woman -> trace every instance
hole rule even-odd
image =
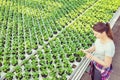
[[[96,37],[95,45],[89,48],[90,49],[82,50],[86,53],[86,57],[90,59],[91,59],[91,65],[93,64],[91,75],[92,80],[108,80],[109,77],[112,69],[111,63],[112,65],[112,57],[114,56],[115,52],[115,48],[113,40],[113,38],[109,23],[97,22],[99,23],[96,23],[93,27],[94,36]],[[89,53],[94,52],[94,55],[93,55]]]

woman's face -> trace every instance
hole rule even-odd
[[[94,30],[93,31],[95,37],[100,39],[102,37],[102,33],[98,32]]]

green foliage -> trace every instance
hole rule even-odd
[[[10,73],[10,67],[13,66],[14,71],[18,80],[28,80],[32,77],[31,76],[35,79],[33,80],[38,80],[39,75],[42,75],[43,80],[66,80],[66,75],[70,75],[73,72],[70,63],[76,61],[80,62],[81,58],[85,56],[85,54],[79,51],[82,48],[86,48],[90,47],[95,40],[95,37],[93,36],[92,29],[93,24],[100,21],[104,22],[108,22],[111,18],[113,14],[117,9],[120,5],[120,0],[100,0],[96,3],[95,4],[96,0],[68,0],[70,1],[62,0],[54,1],[50,0],[46,1],[36,0],[4,0],[0,1],[0,36],[0,72],[2,72],[6,73],[6,79],[8,80],[12,80],[13,78],[14,73]],[[38,50],[36,51],[38,52],[33,55],[32,54],[32,49]],[[31,56],[29,60],[25,60],[27,59],[26,55],[27,55]],[[38,47],[40,45],[42,46],[39,50]],[[20,62],[19,64],[19,60],[23,63],[21,64]],[[23,72],[21,71],[24,70]]]

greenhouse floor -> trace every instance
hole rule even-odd
[[[120,73],[119,75],[120,71],[120,17],[119,17],[114,26],[112,30],[113,30],[114,39],[116,50],[115,51],[115,55],[113,59],[113,71],[109,80],[120,80]],[[84,73],[84,74],[81,80],[91,80],[90,77],[87,73]]]

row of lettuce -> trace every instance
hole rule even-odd
[[[84,0],[79,2],[79,4],[78,5],[78,1],[71,2],[73,1],[58,1],[52,2],[54,1],[49,1],[49,3],[42,1],[29,1],[29,2],[25,0],[26,1],[16,0],[6,0],[8,1],[2,0],[1,3],[1,17],[0,15],[1,23],[1,27],[0,27],[2,35],[1,44],[1,52],[5,51],[10,51],[10,50],[15,53],[18,52],[18,49],[15,48],[19,48],[19,51],[20,53],[31,53],[31,49],[36,49],[40,43],[40,45],[43,45],[45,41],[48,41],[51,37],[52,39],[53,35],[58,33],[58,31],[61,31],[65,26],[79,15],[91,5],[95,0],[88,1]],[[60,4],[63,5],[63,6],[59,8],[59,5],[56,10],[56,6],[58,5]],[[38,12],[36,12],[36,16],[32,15],[33,14],[35,14],[35,11],[32,10],[40,11]],[[52,9],[52,12],[49,11],[49,9],[46,10],[49,6],[51,11]],[[11,44],[9,43],[13,41],[15,43]],[[51,3],[54,3],[55,7],[50,5],[54,5]],[[9,48],[13,47],[12,50]],[[30,16],[29,13],[31,13],[32,14]],[[4,49],[5,45],[7,47]],[[79,10],[81,10],[81,13],[80,12]],[[28,9],[29,7],[30,9],[30,10]],[[41,14],[40,15],[40,16],[37,15]],[[40,2],[42,3],[37,3]],[[47,15],[48,13],[48,17]],[[19,45],[18,43],[19,41]],[[26,47],[26,51],[25,49]],[[38,5],[35,5],[36,4]],[[75,5],[72,5],[73,4]],[[86,4],[88,5],[85,5]],[[43,5],[45,6],[42,6]],[[48,7],[45,7],[46,6]],[[42,7],[44,8],[41,8]],[[44,18],[45,17],[47,18]],[[8,47],[8,50],[7,49]]]
[[[54,34],[57,34],[58,31],[60,31],[65,28],[66,24],[67,26],[66,22],[69,23],[69,21],[66,21],[68,20],[72,21],[72,19],[76,18],[80,12],[80,11],[77,10],[81,10],[83,11],[92,4],[96,0],[92,0],[89,2],[86,0],[80,1],[79,5],[78,2],[78,1],[45,1],[40,1],[38,0],[34,1],[30,0],[32,1],[23,0],[25,1],[19,0],[1,0],[0,3],[1,7],[0,8],[0,36],[1,34],[0,39],[0,72],[7,73],[13,69],[13,67],[17,66],[18,65],[24,60],[27,58],[25,54],[30,55],[32,54],[32,49],[37,49],[39,44],[41,46],[46,43],[45,42],[49,41],[49,38],[53,38]],[[64,18],[66,19],[65,22],[60,23]],[[75,15],[70,15],[74,13]],[[59,5],[61,4],[62,6]],[[72,12],[71,14],[69,13]]]

